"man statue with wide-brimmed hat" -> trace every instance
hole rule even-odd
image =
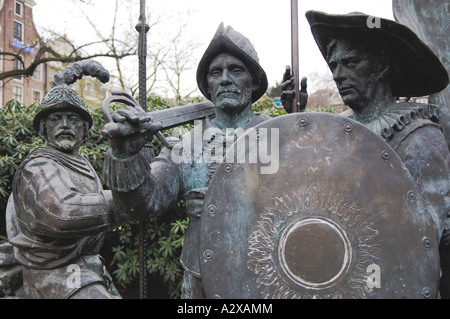
[[[135,128],[133,135],[110,138],[111,149],[107,153],[105,164],[105,180],[113,191],[113,197],[119,208],[124,208],[132,218],[144,220],[167,212],[171,206],[181,199],[185,199],[189,222],[181,257],[181,263],[185,270],[182,298],[205,298],[200,272],[198,244],[200,229],[200,217],[204,196],[213,175],[228,148],[241,133],[270,118],[265,114],[255,114],[251,106],[267,91],[267,77],[259,62],[256,51],[249,40],[231,27],[225,27],[221,24],[201,60],[197,72],[197,80],[198,86],[203,95],[215,104],[215,114],[205,119],[191,131],[182,136],[181,142],[175,143],[172,151],[166,147],[150,164],[146,158],[144,146],[147,140],[151,139],[156,129],[150,129],[146,132],[141,132],[140,124],[146,122],[146,113],[141,114],[133,109],[120,111],[114,116],[118,125],[125,121],[132,124]]]
[[[22,268],[22,286],[17,296],[29,299],[45,299],[78,298],[87,299],[120,298],[105,267],[99,254],[106,232],[127,219],[113,205],[110,191],[103,190],[100,180],[90,163],[78,153],[80,148],[87,140],[92,123],[92,118],[81,98],[69,85],[86,74],[94,76],[105,82],[109,80],[109,73],[96,61],[84,61],[72,64],[56,75],[50,89],[42,101],[40,110],[34,118],[34,127],[47,145],[36,149],[25,158],[17,170],[13,180],[12,191],[6,211],[8,240],[16,265]]]
[[[305,14],[316,42],[331,71],[338,90],[344,102],[351,109],[341,114],[364,124],[389,144],[401,158],[419,187],[427,206],[427,212],[434,218],[437,238],[442,239],[441,248],[449,245],[448,240],[449,235],[447,215],[450,211],[450,160],[449,149],[439,124],[440,112],[438,105],[409,102],[409,98],[426,96],[440,91],[446,88],[450,79],[440,60],[418,36],[407,27],[397,22],[356,12],[344,15],[334,15],[316,11],[309,11]],[[448,265],[442,264],[445,276],[449,270]]]

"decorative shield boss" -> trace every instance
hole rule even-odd
[[[201,219],[200,264],[205,291],[208,298],[402,298],[435,298],[438,293],[439,271],[438,248],[436,229],[428,213],[415,183],[405,166],[389,145],[363,125],[350,119],[327,113],[294,113],[269,120],[248,131],[239,137],[227,153],[211,181],[205,200]]]

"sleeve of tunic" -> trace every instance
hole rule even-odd
[[[116,159],[109,150],[106,156],[104,173],[106,182],[112,191],[114,202],[118,209],[133,219],[145,219],[163,214],[175,203],[181,198],[182,191],[182,169],[180,164],[175,163],[172,159],[170,149],[164,148],[159,155],[149,162],[149,157],[141,152],[125,159]]]
[[[110,225],[108,214],[108,205],[102,191],[91,193],[84,193],[73,183],[69,171],[54,161],[44,158],[37,158],[30,161],[22,168],[21,173],[16,180],[15,191],[15,199],[18,219],[21,224],[20,227],[24,228],[35,234],[51,237],[66,237],[91,235],[107,229]]]

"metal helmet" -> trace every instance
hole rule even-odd
[[[39,131],[41,120],[47,117],[48,114],[58,111],[72,111],[81,115],[83,119],[87,121],[90,129],[93,122],[91,116],[87,110],[85,104],[75,90],[74,90],[68,86],[72,84],[83,77],[83,75],[88,75],[96,77],[103,83],[109,82],[109,72],[98,62],[91,60],[85,60],[69,64],[64,70],[57,73],[50,85],[50,89],[44,98],[41,103],[41,109],[36,115],[33,122],[34,128]]]
[[[268,86],[268,82],[266,74],[260,65],[257,53],[249,39],[244,36],[229,26],[225,28],[223,23],[221,23],[217,31],[210,44],[199,63],[197,71],[197,83],[200,90],[205,97],[209,100],[211,100],[211,95],[208,90],[208,85],[206,77],[208,73],[209,65],[216,56],[222,53],[228,53],[243,61],[251,73],[258,87],[258,89],[253,92],[252,98],[252,102],[256,102],[266,91]]]

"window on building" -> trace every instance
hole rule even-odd
[[[12,92],[13,98],[22,104],[23,102],[23,88],[22,86],[14,85],[12,89]]]
[[[23,37],[24,39],[23,32],[23,24],[17,21],[14,21],[14,38],[18,40],[19,42],[23,42]]]
[[[13,68],[14,70],[18,70],[23,69],[23,64],[22,66],[23,57],[21,62],[17,57],[15,60],[14,58],[14,63]],[[18,75],[14,77],[14,78],[18,80],[22,80],[22,75]]]
[[[32,103],[38,102],[40,103],[42,99],[42,92],[37,90],[32,90]]]
[[[32,78],[37,81],[42,81],[42,64],[39,64],[36,68],[33,74]]]
[[[22,16],[22,3],[21,3],[17,1],[15,1],[15,14],[19,16]]]

